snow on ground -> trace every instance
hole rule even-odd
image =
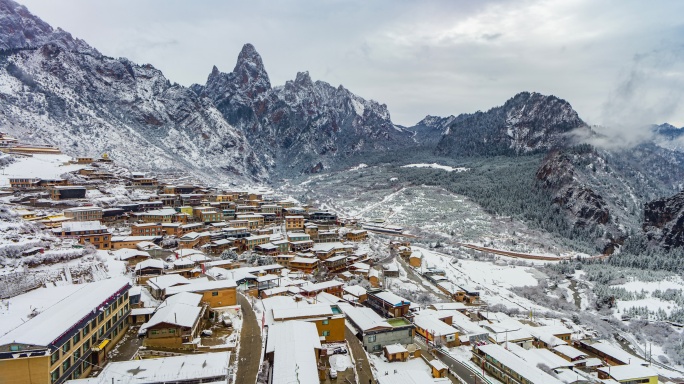
[[[681,276],[674,275],[664,280],[651,282],[637,281],[637,280],[618,285],[619,286],[624,288],[628,291],[633,292],[641,292],[642,290],[648,292],[652,292],[656,290],[664,291],[670,289],[680,290],[684,289],[684,281]]]
[[[349,368],[353,367],[350,356],[348,355],[337,354],[330,356],[329,361],[331,367],[338,371],[344,371]]]
[[[373,369],[377,377],[383,376],[397,372],[413,370],[416,371],[424,371],[431,374],[431,369],[422,358],[414,358],[404,362],[388,362],[384,356],[385,355],[377,356],[373,354],[369,354],[369,359]]]
[[[497,265],[491,262],[457,259],[447,255],[415,246],[413,250],[419,250],[423,255],[427,265],[443,269],[446,273],[446,277],[455,284],[470,286],[480,291],[481,299],[491,306],[501,304],[508,308],[514,308],[528,310],[533,309],[537,311],[546,311],[550,309],[534,303],[511,292],[511,287],[534,286],[538,284],[537,278],[541,278],[540,272],[532,268],[512,265]],[[450,262],[458,260],[455,264]]]
[[[61,175],[65,173],[74,171],[87,167],[83,164],[75,164],[63,165],[71,160],[71,156],[65,155],[36,154],[31,157],[17,157],[16,161],[4,168],[0,178],[0,187],[9,187],[9,179],[22,177],[29,178],[57,179]]]
[[[442,165],[435,163],[431,163],[433,164],[410,164],[402,166],[402,168],[425,168],[440,169],[449,172],[455,171],[458,172],[464,172],[469,170],[469,168],[461,167],[453,167]]]
[[[454,258],[448,255],[438,253],[424,248],[414,247],[414,250],[418,250],[423,254],[425,267],[437,267],[447,271],[450,266],[456,271],[462,271],[461,277],[456,274],[451,275],[463,284],[466,284],[465,279],[471,280],[478,285],[487,286],[492,286],[506,288],[537,285],[537,280],[534,275],[540,272],[528,267],[515,266],[511,265],[498,265],[488,262],[462,259],[458,260],[458,266],[453,265],[451,262]]]

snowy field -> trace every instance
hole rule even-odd
[[[420,163],[422,164],[410,164],[402,166],[402,168],[425,168],[440,169],[448,172],[452,172],[454,171],[459,172],[463,172],[468,171],[468,168],[462,167],[454,167],[443,165],[438,164],[436,163],[428,164],[424,164]]]
[[[9,187],[9,178],[32,178],[57,179],[62,174],[78,170],[87,167],[83,164],[75,164],[63,165],[71,160],[71,156],[65,155],[36,154],[31,157],[16,157],[16,161],[2,169],[2,174],[0,174],[0,187]]]

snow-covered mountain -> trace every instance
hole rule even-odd
[[[568,102],[553,96],[548,96],[537,93],[522,92],[510,99],[502,106],[493,108],[486,112],[479,112],[455,117],[436,146],[437,153],[449,156],[472,156],[518,154],[547,151],[552,148],[568,145],[569,141],[567,133],[585,125]]]
[[[313,81],[307,72],[299,72],[295,79],[282,86],[272,87],[260,55],[251,44],[245,44],[231,73],[222,73],[215,66],[204,85],[196,85],[192,87],[200,96],[209,98],[230,124],[242,129],[253,147],[260,152],[260,157],[271,170],[278,172],[317,172],[330,167],[333,163],[367,151],[378,151],[407,146],[413,143],[411,133],[393,124],[386,105],[361,98],[342,86],[334,87],[323,81]]]
[[[68,154],[97,156],[106,152],[118,162],[133,169],[150,169],[166,171],[192,171],[205,176],[232,176],[242,178],[263,178],[266,174],[242,132],[229,124],[209,100],[198,97],[192,90],[170,82],[161,72],[150,65],[137,65],[124,58],[116,59],[105,56],[62,31],[55,31],[24,8],[8,0],[0,0],[0,36],[15,36],[2,40],[7,48],[0,57],[0,130],[7,131],[23,140],[56,145]]]

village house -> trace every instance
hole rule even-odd
[[[78,199],[83,199],[86,195],[86,188],[82,186],[55,186],[50,189],[50,196],[52,200]]]
[[[366,304],[368,305],[382,315],[386,317],[403,317],[408,314],[409,309],[411,302],[389,291],[381,290],[368,291]]]
[[[407,361],[409,358],[409,352],[407,348],[400,344],[388,344],[390,345],[385,345],[383,349],[384,355],[388,362],[401,361]]]
[[[289,265],[289,269],[296,271],[300,271],[307,274],[313,274],[317,270],[318,266],[319,260],[315,258],[295,256],[290,260]]]
[[[90,384],[94,382],[103,383],[125,383],[131,380],[132,372],[142,373],[134,376],[136,384],[156,384],[168,381],[171,370],[173,374],[173,384],[182,384],[213,383],[227,382],[229,375],[230,352],[214,352],[213,353],[187,354],[168,357],[137,359],[126,361],[112,362],[106,365],[97,377],[84,382],[80,381],[67,382],[70,384]]]
[[[116,259],[126,262],[129,266],[134,266],[137,264],[150,258],[150,255],[146,252],[141,251],[137,250],[127,249],[120,249],[112,253]]]
[[[394,344],[408,345],[413,343],[414,333],[414,325],[402,318],[392,319],[384,319],[371,309],[364,307],[356,307],[350,304],[342,303],[337,304],[351,324],[357,330],[356,335],[362,343],[365,350],[369,352],[381,352],[384,346]]]
[[[165,296],[165,290],[168,288],[180,285],[189,284],[190,280],[184,277],[177,274],[169,274],[148,279],[146,282],[152,296],[159,300],[163,299]]]
[[[338,297],[342,297],[343,287],[344,283],[332,280],[311,284],[301,286],[302,295],[309,297],[313,297],[322,292],[326,292],[327,293]]]
[[[446,316],[447,320],[436,311],[426,310],[413,317],[412,321],[416,328],[416,332],[425,338],[429,342],[437,346],[454,347],[460,345],[458,337],[459,337],[458,330],[443,320],[451,321],[451,316]]]
[[[22,384],[47,384],[62,383],[68,379],[88,377],[93,366],[103,366],[108,359],[107,355],[124,335],[127,328],[130,309],[128,292],[131,286],[126,279],[108,279],[93,283],[41,289],[41,294],[53,297],[53,304],[20,325],[0,324],[0,376],[3,382]],[[32,293],[14,297],[9,301],[20,301]]]
[[[347,301],[359,303],[361,304],[365,302],[367,298],[367,290],[359,285],[353,285],[351,286],[347,286],[343,287],[343,296]]]
[[[160,236],[111,236],[111,247],[116,250],[124,248],[131,249],[138,249],[138,245],[142,242],[151,242],[153,243],[158,242],[163,238]]]
[[[131,225],[131,236],[163,236],[167,234],[162,224],[160,223],[142,223],[140,224],[135,224]]]
[[[237,284],[232,279],[209,281],[205,279],[195,279],[193,280],[188,280],[186,284],[172,286],[165,289],[163,294],[167,297],[180,293],[185,292],[197,293],[202,295],[202,302],[208,304],[210,308],[217,308],[237,305]]]
[[[367,231],[365,230],[353,230],[346,233],[345,238],[348,241],[356,242],[360,242],[366,240],[367,238]]]
[[[142,325],[138,333],[145,336],[142,344],[146,347],[159,347],[167,349],[196,349],[196,344],[192,341],[199,337],[200,327],[200,321],[206,310],[206,306],[201,303],[202,295],[192,293],[182,292],[168,298],[159,306],[150,320]]]
[[[91,244],[98,249],[107,250],[112,248],[112,235],[108,232],[107,227],[102,225],[99,221],[86,221],[84,222],[63,222],[61,228],[54,228],[52,231],[56,236],[64,238],[77,238],[79,243],[83,245]]]
[[[602,367],[598,368],[598,378],[604,380],[611,379],[617,381],[618,383],[633,384],[641,383],[654,384],[658,383],[658,372],[652,368],[639,365],[622,365],[620,366]]]
[[[138,262],[133,269],[138,284],[143,284],[150,279],[163,274],[165,269],[164,262],[158,259],[148,259]]]
[[[294,297],[284,296],[276,296],[261,300],[265,309],[265,323],[270,328],[273,324],[290,321],[297,320],[303,321],[315,324],[319,338],[328,343],[344,341],[345,335],[345,320],[344,316],[337,305],[328,303],[324,303],[310,304],[305,301],[295,301]]]
[[[473,350],[473,355],[472,359],[476,365],[481,367],[497,379],[503,382],[512,383],[539,384],[559,384],[564,383],[557,379],[497,344],[486,344],[488,345],[475,346]]]
[[[78,207],[67,209],[63,211],[64,216],[70,218],[74,221],[98,221],[102,220],[103,214],[103,209],[99,207],[93,206],[85,206],[83,207]]]
[[[302,216],[297,215],[294,215],[290,216],[285,216],[286,230],[289,231],[293,230],[300,231],[304,229],[304,217]]]
[[[174,217],[177,212],[172,208],[161,208],[163,209],[150,210],[146,212],[138,213],[135,214],[135,217],[139,220],[146,223],[170,223],[174,221]]]
[[[319,383],[319,376],[318,363],[322,348],[318,333],[314,324],[300,321],[288,321],[272,325],[269,330],[264,359],[270,362],[270,384],[288,384],[297,382],[304,383]]]

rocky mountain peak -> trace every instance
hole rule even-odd
[[[83,40],[73,38],[71,34],[59,28],[55,29],[47,23],[31,13],[26,7],[11,0],[0,0],[0,49],[4,50],[11,49],[34,48],[50,43],[53,43],[63,48],[68,50],[99,55],[99,52],[86,44]]]
[[[644,205],[644,214],[643,229],[647,234],[648,238],[653,241],[666,248],[679,247],[684,246],[684,191],[672,196],[659,199],[649,202]]]
[[[270,80],[266,71],[261,57],[252,44],[247,43],[243,47],[239,54],[233,73],[236,75],[238,83],[254,92],[254,95],[264,92],[271,88]]]
[[[297,85],[303,87],[312,87],[313,83],[308,71],[303,71],[305,72],[298,72],[294,81],[295,85]]]

